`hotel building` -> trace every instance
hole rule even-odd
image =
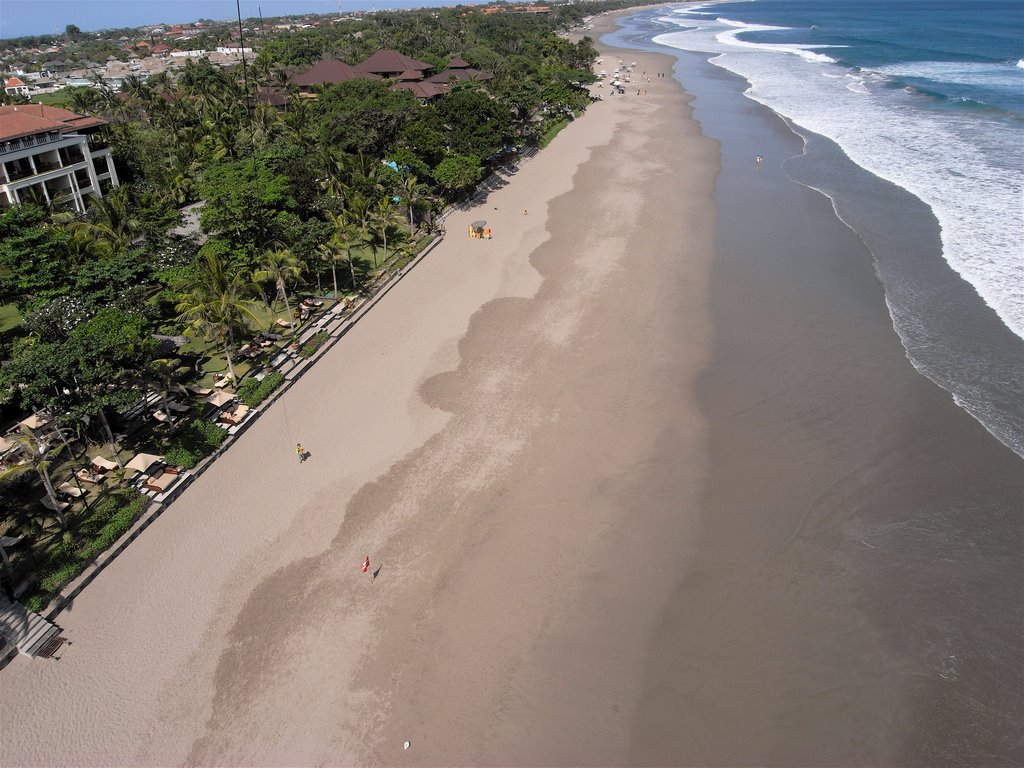
[[[39,104],[0,106],[0,209],[32,199],[60,208],[70,208],[83,213],[86,209],[86,195],[102,196],[105,191],[119,183],[109,148],[103,146],[94,133],[107,122],[97,117],[79,115],[66,110]]]

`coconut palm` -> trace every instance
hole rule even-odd
[[[272,281],[275,285],[276,295],[284,300],[290,326],[294,329],[295,325],[287,294],[287,281],[292,280],[297,280],[303,271],[299,260],[290,249],[285,248],[268,252],[263,258],[263,265],[253,273],[253,280],[257,283]]]
[[[384,257],[383,262],[387,264],[388,254],[388,230],[398,227],[403,223],[402,217],[394,207],[392,201],[389,197],[383,197],[370,212],[370,220],[372,224],[375,237],[379,236],[383,247]],[[377,266],[375,253],[375,267]]]
[[[17,445],[20,452],[27,460],[29,465],[39,476],[43,484],[52,509],[55,513],[62,527],[67,528],[67,522],[61,510],[62,504],[58,498],[49,473],[52,461],[63,449],[67,443],[51,447],[44,439],[32,433],[17,432],[8,438]],[[8,471],[18,471],[17,466]]]
[[[236,379],[230,352],[234,344],[234,329],[246,320],[258,323],[258,303],[246,297],[251,288],[240,271],[232,270],[218,254],[210,250],[197,264],[196,268],[181,286],[184,292],[176,306],[180,320],[188,323],[189,328],[200,330],[209,336],[213,336],[222,343],[229,373],[232,379]]]
[[[354,260],[352,252],[353,246],[365,241],[361,236],[359,226],[348,212],[337,214],[327,212],[328,218],[334,227],[334,233],[327,243],[323,248],[331,263],[334,292],[336,298],[338,294],[338,287],[335,267],[338,261],[343,260],[348,265],[350,276],[350,285],[354,289],[359,287],[359,282],[356,276]]]
[[[111,253],[122,250],[132,243],[139,230],[139,222],[133,218],[127,188],[122,186],[116,188],[103,197],[89,197],[89,220],[76,222],[70,226],[71,231],[91,244],[94,249]]]
[[[410,228],[415,231],[416,227],[414,216],[414,206],[424,198],[424,187],[415,176],[404,176],[399,185],[402,200],[408,208],[409,224]]]
[[[158,358],[150,361],[141,372],[141,381],[144,386],[155,387],[161,398],[164,413],[169,424],[173,427],[175,419],[173,411],[169,408],[169,400],[171,393],[184,391],[182,387],[174,379],[174,374],[180,364],[180,360],[173,358]]]

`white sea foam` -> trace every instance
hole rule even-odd
[[[890,77],[907,78],[933,81],[937,83],[947,83],[964,86],[985,87],[1002,90],[1012,90],[1017,93],[1024,93],[1024,69],[1006,63],[929,61],[921,61],[879,66],[871,71]]]
[[[873,72],[857,72],[844,68],[804,47],[754,43],[737,39],[738,34],[760,28],[729,20],[710,22],[703,20],[699,29],[658,35],[654,42],[679,49],[716,54],[711,62],[744,77],[750,84],[747,95],[789,118],[798,125],[835,141],[855,163],[913,193],[931,207],[941,226],[944,259],[977,290],[1013,332],[1024,338],[1024,260],[1020,252],[1020,237],[1024,229],[1024,187],[1019,171],[1022,161],[1019,126],[992,121],[981,124],[972,113],[938,112],[914,101],[924,97],[880,87],[891,76],[882,68]],[[851,74],[851,79],[813,76],[838,73]],[[675,18],[685,25],[685,11]]]
[[[770,44],[750,42],[742,39],[738,36],[745,33],[768,31],[783,31],[789,28],[774,26],[749,24],[724,18],[716,18],[717,22],[731,28],[716,35],[716,39],[721,43],[732,46],[792,54],[808,61],[826,63],[834,63],[835,59],[818,53],[813,49],[845,47],[834,45],[818,45],[812,46],[792,44]]]

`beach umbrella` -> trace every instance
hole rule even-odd
[[[477,229],[482,228],[486,226],[486,220],[478,220],[473,222],[471,226]]]
[[[163,460],[163,456],[143,453],[138,453],[125,467],[126,469],[133,470],[144,473],[154,464]]]

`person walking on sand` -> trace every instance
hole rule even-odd
[[[296,447],[296,453],[299,459],[299,463],[304,463],[306,459],[306,452],[304,448],[301,443],[298,443]]]
[[[367,554],[364,559],[361,563],[360,568],[362,573],[368,573],[370,566],[370,559]]]

